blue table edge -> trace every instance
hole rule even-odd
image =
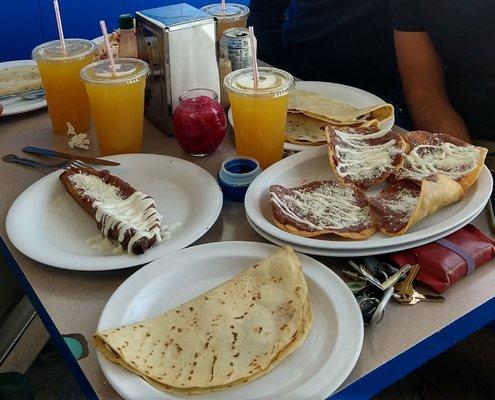
[[[0,251],[4,256],[11,271],[18,280],[32,304],[38,315],[48,331],[53,342],[61,354],[69,369],[78,383],[83,393],[87,399],[94,400],[99,400],[97,395],[83,371],[78,362],[75,358],[46,310],[18,264],[9,250],[4,240],[0,238]]]
[[[379,367],[327,398],[332,400],[357,399],[367,399],[373,396],[403,377],[473,333],[491,322],[495,317],[495,296],[437,332],[398,355]],[[61,353],[70,370],[74,376],[87,399],[98,399],[97,395],[69,348],[19,266],[3,240],[0,238],[0,248],[12,273],[17,277],[23,288],[49,333],[54,343]]]
[[[331,396],[327,398],[333,400],[356,399],[367,399],[377,394],[430,360],[483,327],[491,323],[495,317],[495,296],[430,336],[405,351]]]

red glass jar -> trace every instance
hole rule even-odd
[[[179,104],[174,113],[173,120],[175,135],[178,143],[185,152],[194,156],[205,156],[215,151],[222,141],[225,135],[227,126],[227,119],[224,110],[218,101],[218,96],[213,90],[207,89],[191,89],[185,91],[179,98]]]

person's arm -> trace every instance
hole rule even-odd
[[[258,43],[258,58],[269,63],[273,63],[277,61],[278,55],[282,49],[283,27],[286,18],[285,14],[292,0],[251,0],[249,5],[250,9],[250,15],[248,21],[248,26],[253,26]]]
[[[469,133],[464,122],[449,100],[445,85],[443,64],[429,37],[428,33],[423,31],[409,32],[395,30],[394,35],[397,59],[406,100],[412,118],[416,128],[433,132],[447,133],[470,143]]]

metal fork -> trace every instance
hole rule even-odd
[[[85,168],[94,169],[93,167],[79,160],[67,160],[59,163],[51,164],[43,163],[33,159],[19,157],[14,154],[8,154],[3,157],[3,161],[15,163],[31,167],[42,169],[60,169],[81,168]]]

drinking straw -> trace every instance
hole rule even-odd
[[[60,44],[63,54],[66,54],[66,49],[64,36],[61,18],[58,0],[54,0],[53,3],[56,17],[58,32],[59,34]]]
[[[106,25],[104,20],[100,20],[100,25],[101,29],[105,42],[111,66],[112,72],[113,77],[115,78],[116,76],[116,72],[117,72],[115,63],[110,43],[109,36],[107,30]]]
[[[225,0],[221,0],[221,13],[223,17],[225,14]]]
[[[256,40],[254,34],[254,29],[251,25],[249,28],[249,38],[251,50],[253,74],[254,88],[254,89],[258,89],[259,77],[257,59],[257,47]]]

